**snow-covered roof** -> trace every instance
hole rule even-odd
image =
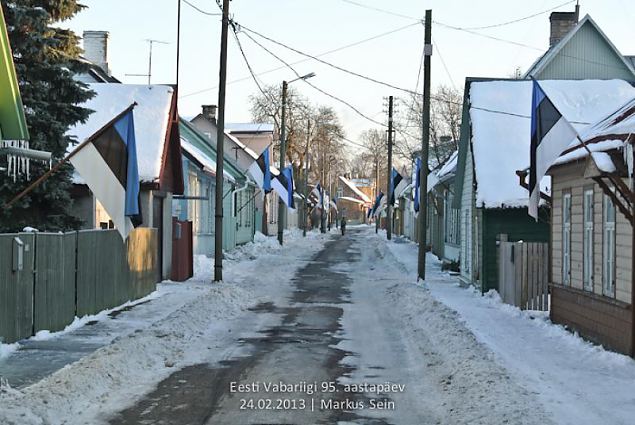
[[[476,203],[478,207],[494,208],[503,207],[520,207],[528,205],[528,192],[519,185],[516,170],[526,169],[529,165],[530,131],[530,123],[532,96],[532,81],[504,80],[505,81],[472,82],[469,95],[473,153],[476,183]],[[568,121],[579,131],[609,114],[621,105],[635,97],[635,89],[625,81],[617,80],[580,80],[576,81],[558,80],[541,81],[541,85],[554,104]],[[545,179],[540,183],[544,191],[549,192],[550,187],[549,179]]]
[[[181,146],[183,150],[189,154],[199,162],[204,168],[204,170],[214,175],[216,174],[216,162],[198,148],[183,138],[181,138]],[[224,168],[223,171],[223,176],[230,181],[236,183],[236,177],[234,176]]]
[[[623,147],[627,140],[635,135],[635,97],[612,113],[586,129],[581,134],[581,138],[586,143],[586,148],[577,140],[572,141],[567,150],[558,159],[555,164],[563,164],[588,157],[587,147],[592,152],[592,156],[596,164],[601,171],[607,172],[611,172],[615,171],[615,166],[606,154],[602,155],[600,153],[615,149],[619,149]]]
[[[336,198],[339,200],[345,200],[356,203],[361,204],[365,204],[365,202],[359,199],[351,197],[343,196]]]
[[[174,91],[172,87],[161,85],[140,85],[118,84],[95,83],[88,86],[97,95],[80,106],[96,111],[90,115],[85,123],[80,123],[69,129],[67,135],[76,137],[79,144],[90,137],[135,102],[134,117],[136,142],[140,181],[145,182],[155,182],[160,176],[165,143],[167,139],[166,134],[168,128],[170,108]],[[72,152],[78,145],[71,145],[67,151]]]
[[[231,133],[266,133],[274,131],[274,125],[269,123],[225,123],[225,130]]]
[[[451,154],[451,155],[442,166],[438,169],[437,175],[440,180],[444,180],[444,178],[448,178],[456,173],[457,164],[458,160],[458,150]]]
[[[364,202],[366,203],[370,203],[371,199],[365,194],[360,190],[359,190],[355,184],[343,176],[339,176],[339,179],[350,189]]]

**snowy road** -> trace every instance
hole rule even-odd
[[[494,365],[486,352],[448,309],[436,302],[420,287],[408,283],[412,280],[368,228],[354,229],[345,237],[335,237],[308,263],[297,271],[290,282],[291,292],[280,298],[254,306],[246,316],[254,323],[262,322],[261,315],[270,323],[253,336],[238,336],[241,354],[214,365],[202,363],[177,371],[161,382],[155,390],[111,419],[111,424],[152,423],[198,423],[221,424],[274,423],[368,423],[385,424],[490,423],[549,423],[534,397],[513,383],[501,368]],[[419,320],[421,314],[436,316],[432,325]],[[420,311],[412,311],[412,297],[421,298]],[[402,296],[411,291],[406,300],[402,304]]]
[[[346,236],[310,234],[305,240],[295,233],[281,249],[273,238],[261,239],[233,254],[227,263],[225,283],[210,286],[210,263],[201,264],[197,277],[185,284],[161,286],[157,298],[117,317],[127,330],[107,345],[38,382],[19,390],[0,384],[0,424],[260,424],[264,423],[455,424],[512,424],[591,423],[601,410],[592,400],[619,402],[624,406],[608,423],[626,423],[628,391],[622,399],[601,399],[590,386],[583,397],[567,396],[567,379],[576,374],[584,384],[601,372],[609,381],[626,387],[635,375],[635,363],[625,357],[593,349],[552,325],[534,320],[456,286],[454,278],[442,272],[432,256],[428,262],[428,290],[415,282],[416,246],[400,239],[388,243],[370,227],[352,227]],[[617,357],[612,363],[619,376],[612,377],[609,369],[594,370],[590,360],[585,371],[562,363],[550,368],[546,357],[541,366],[538,351],[528,352],[521,347],[523,338],[547,352],[567,349],[566,356]],[[154,311],[162,313],[151,320]]]

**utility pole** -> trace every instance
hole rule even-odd
[[[429,8],[425,13],[424,56],[424,71],[422,137],[422,164],[420,172],[420,191],[419,200],[420,204],[418,221],[419,227],[418,275],[418,279],[425,280],[426,263],[425,265],[427,240],[426,239],[427,207],[428,200],[427,193],[428,166],[430,127],[430,98],[431,62],[432,48],[431,39],[432,17],[432,12]]]
[[[325,190],[324,186],[325,182],[325,156],[326,150],[324,146],[324,140],[322,140],[321,147],[321,182],[320,182],[322,194],[321,199],[322,197],[322,203],[320,225],[320,229],[321,233],[326,233],[325,203],[325,195],[324,197]]]
[[[219,79],[218,115],[217,126],[217,166],[215,180],[216,185],[215,196],[215,244],[214,281],[218,282],[222,281],[222,259],[223,255],[222,251],[223,241],[222,237],[223,233],[223,184],[224,162],[224,134],[225,112],[226,83],[227,71],[227,47],[229,16],[229,0],[223,0],[222,21],[220,62]]]
[[[379,196],[379,157],[378,154],[375,158],[375,197]],[[379,227],[379,217],[374,217],[376,226],[375,225],[376,234],[378,233]]]
[[[304,160],[305,160],[304,185],[304,191],[303,210],[304,214],[303,221],[304,219],[303,230],[303,237],[306,237],[308,221],[308,208],[307,204],[308,192],[308,167],[309,155],[308,157],[310,138],[310,119],[307,119],[307,136]]]
[[[281,173],[285,166],[286,146],[286,114],[287,100],[288,82],[283,80],[282,93],[281,129],[280,151],[279,172]],[[282,198],[279,198],[278,211],[278,240],[280,245],[283,245],[283,234],[285,223],[286,206]]]
[[[393,96],[389,96],[388,103],[389,101],[388,110],[388,154],[387,177],[387,207],[386,224],[387,240],[391,240],[392,236],[392,206],[391,202],[393,194],[392,181],[392,165],[393,131]]]

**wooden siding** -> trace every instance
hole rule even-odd
[[[465,161],[465,167],[463,171],[463,179],[460,216],[461,224],[460,228],[461,236],[461,251],[460,255],[461,271],[461,278],[465,281],[470,283],[474,282],[473,252],[473,244],[474,240],[473,233],[473,223],[475,206],[473,184],[473,162],[470,144],[468,142],[467,147],[467,157]]]
[[[620,58],[592,24],[587,21],[539,74],[534,76],[539,79],[570,79],[574,80],[589,79],[623,79],[628,81],[633,80],[633,75]]]
[[[583,193],[585,188],[592,187],[594,191],[594,207],[593,256],[594,260],[593,269],[593,293],[602,295],[603,264],[602,266],[603,246],[603,193],[600,187],[590,180],[582,178],[584,163],[560,168],[553,176],[552,182],[553,194],[552,219],[553,262],[552,267],[552,281],[556,284],[562,284],[562,192],[570,189],[572,196],[571,238],[571,282],[573,288],[583,289]],[[632,227],[625,217],[617,210],[616,220],[616,300],[631,304],[631,248]]]

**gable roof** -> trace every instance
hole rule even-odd
[[[528,79],[531,75],[536,78],[541,78],[541,74],[563,51],[568,44],[581,32],[583,28],[589,27],[596,31],[606,44],[615,56],[616,60],[624,65],[624,70],[631,74],[629,80],[635,80],[635,69],[630,61],[625,58],[592,18],[587,14],[568,34],[557,43],[549,48],[528,70],[523,77]],[[584,58],[575,58],[571,58],[584,61]],[[604,65],[598,61],[597,65]],[[550,79],[552,76],[548,76]]]
[[[225,123],[225,130],[230,133],[251,133],[255,134],[264,133],[274,133],[274,125],[269,123]]]
[[[528,192],[519,185],[516,170],[524,169],[529,165],[530,129],[532,82],[524,80],[506,80],[507,81],[472,82],[467,100],[469,103],[470,139],[474,164],[475,196],[477,207],[493,208],[526,206],[528,202]],[[629,83],[619,80],[548,80],[540,83],[554,104],[568,121],[579,131],[612,112],[627,101],[635,97],[635,90]],[[544,180],[541,186],[546,192],[550,189],[548,181]]]
[[[179,123],[181,139],[181,146],[189,158],[195,160],[203,170],[212,174],[216,175],[217,151],[208,138],[204,135],[192,124],[186,120],[180,118]],[[223,174],[229,181],[246,180],[246,176],[238,167],[231,158],[225,155]]]
[[[339,179],[361,200],[366,203],[370,203],[371,199],[365,194],[352,182],[343,176],[339,176]]]
[[[581,139],[585,142],[586,146],[592,153],[594,159],[600,170],[607,171],[602,163],[606,164],[605,158],[601,153],[617,149],[622,149],[626,144],[635,142],[635,97],[606,117],[600,120],[593,125],[587,128],[581,135]],[[553,165],[559,165],[579,160],[588,157],[588,151],[578,140],[574,140]],[[629,154],[626,158],[630,169],[633,165]]]
[[[169,156],[172,124],[172,114],[176,114],[174,91],[173,87],[162,85],[138,85],[95,83],[88,86],[97,95],[80,106],[93,110],[85,123],[79,123],[69,129],[67,135],[74,137],[80,143],[93,135],[116,116],[135,102],[134,115],[136,144],[139,167],[139,175],[141,182],[159,182],[164,168],[167,164]],[[72,152],[78,145],[69,145],[68,152]]]

